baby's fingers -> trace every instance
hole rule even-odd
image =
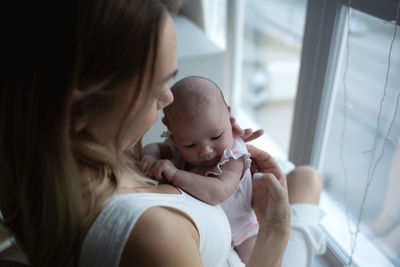
[[[155,178],[159,180],[162,180],[162,173],[161,169],[156,166],[154,166],[151,173],[153,178]]]
[[[158,180],[165,180],[164,171],[163,164],[162,166],[162,161],[157,161],[159,162],[155,163],[152,169],[152,176],[156,178]]]
[[[139,165],[139,169],[143,172],[142,173],[148,176],[151,176],[152,166],[153,168],[154,162],[147,160],[142,160]]]
[[[145,174],[147,173],[149,165],[147,161],[143,160],[141,160],[139,164],[139,167],[140,171],[144,173]]]

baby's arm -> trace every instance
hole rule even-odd
[[[172,153],[169,146],[165,143],[152,143],[145,146],[142,151],[142,156],[139,165],[139,169],[145,174],[149,176],[151,176],[152,169],[154,165],[158,160],[163,159],[171,159],[172,157]]]
[[[178,169],[168,160],[161,160],[156,163],[153,168],[153,175],[160,179],[166,179],[174,185],[182,189],[197,198],[211,205],[216,205],[226,200],[233,192],[240,181],[244,168],[244,162],[242,157],[236,160],[233,159],[221,166],[222,171],[223,171],[221,175],[217,177],[204,176]]]

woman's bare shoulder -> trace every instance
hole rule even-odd
[[[149,266],[155,266],[166,267],[173,266],[177,267],[184,266],[203,266],[201,260],[199,252],[199,234],[193,222],[183,213],[175,209],[164,207],[152,207],[143,213],[136,223],[127,241],[121,258],[120,267]]]

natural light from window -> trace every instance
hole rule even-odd
[[[338,63],[333,74],[334,78],[328,113],[325,118],[324,137],[318,156],[319,166],[324,182],[324,189],[327,194],[346,215],[345,219],[326,222],[329,227],[335,227],[336,231],[329,229],[335,235],[335,239],[342,240],[343,249],[351,256],[357,256],[364,259],[366,266],[400,266],[400,199],[398,193],[400,189],[400,117],[399,113],[400,81],[400,28],[392,22],[387,22],[355,10],[351,10],[346,29],[340,47]],[[375,259],[368,257],[378,250],[390,260],[392,265],[376,265]],[[367,241],[376,245],[370,250],[362,249]],[[346,224],[341,229],[337,224]],[[350,239],[344,239],[347,234]]]
[[[249,0],[245,1],[242,61],[241,106],[278,145],[284,152],[288,154],[292,121],[300,64],[300,58],[306,12],[307,0],[288,0],[284,1],[278,0]]]

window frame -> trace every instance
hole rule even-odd
[[[328,75],[336,66],[337,56],[341,39],[333,39],[337,36],[343,36],[344,22],[342,8],[348,6],[349,0],[308,0],[306,21],[304,33],[298,86],[292,130],[289,159],[297,165],[302,164],[306,164],[319,165],[314,159],[318,158],[317,150],[321,144],[323,135],[316,135],[326,125],[322,118],[322,114],[327,111],[330,92],[325,88],[330,88],[334,79]],[[397,2],[394,0],[351,0],[351,7],[368,14],[387,21],[394,21],[396,17],[396,10]],[[400,25],[399,20],[396,24]]]
[[[387,21],[394,21],[396,17],[397,0],[308,0],[306,20],[304,30],[299,77],[290,144],[289,155],[289,160],[298,165],[307,164],[318,168],[325,128],[327,124],[325,116],[331,107],[330,103],[331,89],[334,82],[333,70],[338,66],[339,54],[346,29],[346,10],[351,2],[351,8]],[[242,45],[240,37],[244,31],[241,25],[243,21],[243,11],[244,0],[227,0],[227,35],[226,58],[226,71],[225,75],[226,89],[234,106],[238,107],[236,89],[239,85],[240,69],[240,56]],[[333,266],[345,266],[348,262],[348,257],[342,250],[335,239],[329,233],[329,229],[324,229],[327,235],[328,249],[324,256]],[[321,202],[332,203],[328,196],[323,192]],[[344,213],[337,208],[332,216],[340,215],[343,219]],[[362,264],[354,257],[353,264],[358,267]],[[400,21],[396,21],[399,26]]]
[[[308,164],[318,168],[323,150],[323,143],[326,128],[329,118],[325,116],[331,107],[330,102],[334,80],[334,75],[339,60],[338,55],[342,41],[347,30],[345,21],[348,6],[350,1],[351,8],[387,21],[394,21],[396,17],[396,10],[399,4],[396,0],[308,0],[306,22],[304,32],[302,53],[297,95],[296,99],[290,146],[289,159],[297,165]],[[327,235],[328,249],[325,257],[334,266],[342,266],[348,264],[348,257],[338,244],[339,242],[329,233],[330,229],[323,228]],[[321,202],[329,204],[333,202],[328,195],[323,193]],[[341,210],[329,211],[334,212],[334,216],[339,216],[345,219]],[[358,267],[363,264],[353,257],[353,264]],[[361,238],[366,241],[366,237],[361,234]],[[376,257],[384,257],[380,252]],[[372,248],[372,243],[367,245]],[[400,25],[400,20],[396,23]]]

